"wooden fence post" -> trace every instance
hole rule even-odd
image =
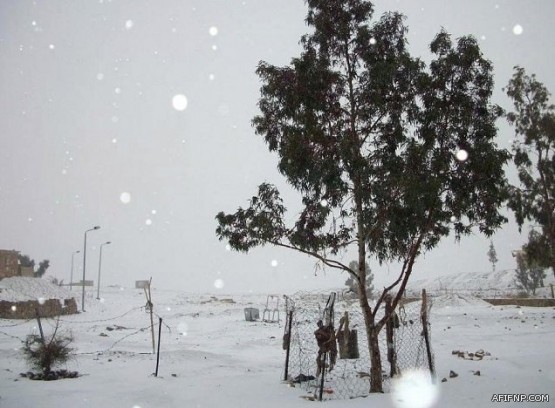
[[[38,324],[40,334],[42,343],[45,344],[45,339],[43,330],[40,318],[39,308],[38,307],[35,309],[36,315],[36,317]]]
[[[392,378],[399,373],[399,369],[397,365],[397,354],[395,349],[394,338],[394,331],[396,327],[395,317],[396,317],[394,310],[392,308],[392,298],[388,294],[385,298],[385,310],[386,316],[389,316],[386,321],[386,331],[387,353],[387,359],[390,364],[390,377]]]
[[[152,277],[151,277],[148,284],[148,293],[147,291],[147,287],[144,287],[145,295],[147,299],[147,301],[146,305],[149,310],[150,314],[151,327],[152,345],[152,352],[154,355],[155,351],[155,336],[154,332],[153,313],[153,305],[151,297],[151,285]]]

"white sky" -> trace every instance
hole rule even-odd
[[[285,194],[288,207],[296,207],[295,195],[289,192],[276,169],[276,161],[249,124],[256,112],[260,85],[254,71],[259,60],[283,66],[299,53],[298,41],[307,29],[304,23],[306,8],[302,0],[273,0],[59,1],[5,0],[0,5],[0,249],[17,249],[38,261],[47,258],[52,262],[48,273],[68,282],[72,251],[81,250],[76,259],[76,277],[82,276],[83,231],[100,224],[101,230],[88,233],[87,278],[96,280],[100,243],[112,241],[102,252],[102,283],[132,285],[134,280],[153,278],[153,285],[193,291],[287,291],[341,285],[346,278],[333,270],[315,273],[312,259],[275,248],[258,249],[247,255],[229,252],[215,236],[215,214],[222,209],[228,213],[245,204],[262,181],[276,183]],[[427,61],[427,46],[442,26],[455,36],[471,34],[478,38],[485,56],[494,62],[496,78],[495,103],[511,108],[500,89],[507,84],[515,64],[523,65],[551,90],[555,90],[553,74],[555,28],[552,21],[555,11],[553,1],[486,1],[401,0],[376,2],[376,16],[389,9],[406,13],[412,50]],[[488,271],[488,240],[476,236],[464,238],[459,246],[450,237],[416,264],[415,278],[450,272]],[[513,221],[494,237],[500,269],[515,267],[510,252],[524,242]],[[379,284],[395,276],[395,265],[373,266]],[[511,128],[500,122],[499,145],[507,147],[514,134]],[[185,110],[173,109],[172,97],[186,95]],[[224,287],[213,287],[217,279]]]

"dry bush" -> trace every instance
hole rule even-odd
[[[72,358],[74,349],[68,346],[74,341],[72,334],[58,334],[58,321],[55,330],[50,339],[42,339],[42,337],[36,334],[31,334],[26,337],[23,348],[23,353],[29,365],[33,368],[41,371],[45,375],[49,374],[53,367],[65,363]]]

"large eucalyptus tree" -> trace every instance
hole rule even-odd
[[[328,267],[346,271],[358,283],[360,306],[364,313],[367,338],[371,359],[370,392],[383,392],[378,335],[389,316],[376,314],[387,294],[393,295],[393,309],[402,296],[418,256],[434,247],[452,231],[458,237],[470,233],[473,227],[489,236],[506,219],[497,212],[506,192],[503,166],[510,155],[497,147],[494,141],[499,108],[489,105],[493,84],[491,63],[485,59],[473,37],[461,37],[454,43],[447,32],[441,31],[430,44],[435,56],[429,67],[409,53],[403,15],[388,12],[372,23],[373,4],[363,0],[308,0],[307,23],[311,31],[300,40],[304,51],[287,66],[279,67],[260,61],[257,72],[262,82],[259,114],[252,120],[255,131],[279,157],[278,169],[290,185],[300,193],[303,207],[294,225],[286,225],[284,204],[275,186],[263,182],[247,207],[230,214],[219,212],[216,233],[220,240],[227,240],[234,250],[248,252],[251,248],[267,244],[288,248],[311,256]],[[382,262],[399,261],[398,277],[379,294],[377,303],[371,305],[364,291],[368,256]],[[340,255],[351,248],[357,253],[358,270],[342,263]]]

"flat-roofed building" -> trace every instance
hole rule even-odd
[[[0,249],[0,279],[20,275],[20,270],[18,258],[20,252],[13,250],[4,250]]]

